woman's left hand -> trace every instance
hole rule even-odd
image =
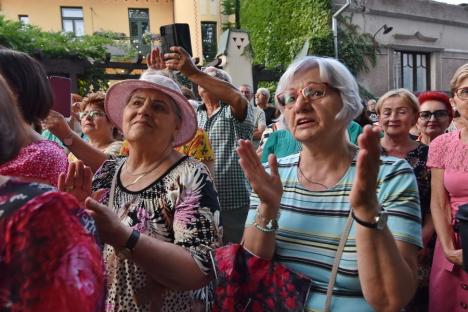
[[[96,223],[99,234],[102,240],[106,243],[112,246],[119,247],[123,247],[130,236],[132,229],[121,222],[117,214],[106,206],[100,203],[94,199],[90,197],[88,197],[85,202],[85,206],[87,211],[94,219]]]
[[[161,51],[159,47],[156,47],[152,49],[151,53],[147,54],[147,59],[146,57],[147,65],[148,69],[159,70],[163,70],[167,67],[166,66],[165,62],[161,54]]]
[[[84,165],[82,161],[78,160],[78,161],[70,163],[68,167],[67,173],[60,173],[58,181],[58,188],[60,191],[69,193],[73,195],[77,198],[79,202],[84,202],[85,199],[92,194],[92,178],[93,174],[90,167]]]
[[[370,126],[365,126],[362,133],[358,139],[359,152],[358,154],[356,166],[356,174],[352,189],[349,198],[351,206],[355,213],[359,211],[359,216],[363,216],[372,218],[378,213],[378,205],[379,205],[376,193],[377,189],[377,179],[380,166],[380,155],[381,151],[380,146],[380,138],[378,129],[373,128]]]

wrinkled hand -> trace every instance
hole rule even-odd
[[[246,140],[239,140],[239,146],[236,151],[240,158],[240,165],[244,172],[252,188],[259,197],[261,202],[269,209],[275,210],[277,211],[269,211],[275,215],[279,208],[281,197],[283,192],[283,188],[278,171],[278,166],[276,158],[274,155],[270,155],[268,159],[271,171],[270,175],[267,173],[261,163],[250,141]]]
[[[152,49],[151,53],[148,54],[146,58],[147,62],[147,65],[148,69],[158,70],[162,70],[166,69],[166,65],[162,55],[159,47],[156,47]]]
[[[444,251],[446,257],[448,261],[456,265],[463,266],[463,256],[462,249],[450,249]]]
[[[58,180],[58,188],[60,191],[67,192],[73,195],[77,198],[79,202],[84,202],[86,198],[92,194],[92,178],[93,174],[90,167],[84,166],[83,161],[77,161],[69,164],[68,168],[67,173],[61,173]]]
[[[377,179],[380,166],[380,139],[378,129],[374,129],[370,126],[365,126],[361,135],[359,136],[358,141],[359,151],[356,166],[356,174],[352,189],[349,198],[351,206],[356,214],[359,210],[359,216],[373,217],[377,214],[378,202],[376,193],[377,187]]]
[[[117,214],[106,206],[102,204],[90,197],[87,197],[85,203],[86,209],[90,216],[94,218],[100,237],[103,241],[103,242],[116,247],[123,247],[127,241],[130,236],[132,229],[121,222]]]
[[[63,141],[64,139],[70,137],[74,131],[70,127],[63,115],[53,110],[51,110],[46,118],[42,122],[42,127],[49,130],[53,134]]]
[[[188,77],[199,72],[198,68],[194,64],[190,56],[182,47],[177,47],[175,46],[170,48],[171,52],[164,54],[165,64],[167,68],[171,70],[180,71],[184,76]]]

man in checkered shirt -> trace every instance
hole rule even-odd
[[[230,76],[222,70],[210,66],[200,71],[192,64],[191,69],[187,63],[186,66],[178,66],[181,72],[194,83],[198,85],[198,92],[204,102],[197,108],[198,127],[203,129],[208,133],[215,156],[214,177],[219,197],[221,210],[221,219],[224,231],[223,238],[224,242],[240,242],[243,232],[249,205],[249,194],[247,181],[239,164],[239,158],[236,152],[238,140],[243,139],[251,140],[254,128],[254,116],[252,105],[248,105],[248,100],[232,85]]]

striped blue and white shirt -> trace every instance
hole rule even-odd
[[[284,190],[280,207],[279,229],[276,235],[276,253],[278,261],[295,271],[303,273],[312,280],[312,287],[308,298],[306,311],[322,311],[325,304],[327,287],[334,259],[341,235],[346,223],[350,211],[349,196],[356,173],[356,159],[354,159],[349,169],[335,186],[325,191],[310,191],[304,188],[298,180],[297,169],[300,154],[295,154],[278,160],[280,175]],[[420,247],[422,246],[421,231],[421,221],[418,190],[413,170],[405,160],[387,156],[381,156],[382,163],[378,177],[377,193],[379,202],[388,213],[388,226],[395,239]],[[353,223],[341,260],[335,285],[331,309],[333,311],[373,311],[372,307],[365,301],[358,276],[356,240],[356,224]],[[252,225],[255,217],[255,210],[260,202],[258,196],[253,192],[246,226]]]

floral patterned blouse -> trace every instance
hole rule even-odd
[[[15,178],[11,178],[0,186],[0,311],[20,311],[24,312],[47,311],[92,312],[104,310],[105,288],[105,273],[100,248],[97,242],[94,220],[81,208],[74,197],[65,193],[60,193],[48,185],[36,183],[27,183]]]
[[[421,143],[417,148],[409,152],[408,153],[405,158],[412,167],[416,177],[418,188],[420,200],[421,210],[421,216],[424,224],[426,214],[430,214],[430,200],[431,194],[430,189],[431,179],[430,170],[426,167],[426,163],[428,158],[428,154],[429,148],[427,145]],[[382,147],[383,154],[387,156],[386,150]]]
[[[198,160],[203,161],[214,161],[215,157],[212,148],[208,135],[203,129],[198,128],[196,133],[194,137],[191,141],[184,145],[176,148],[177,151],[185,155],[190,156]]]
[[[213,248],[220,246],[222,237],[219,215],[219,202],[213,181],[205,165],[190,157],[183,157],[159,178],[146,188],[137,192],[133,192],[123,187],[118,177],[116,181],[113,206],[123,223],[153,238],[179,245],[189,251],[203,273],[211,274],[211,265],[209,259],[209,251]],[[122,259],[118,257],[113,247],[106,245],[104,249],[104,254],[108,277],[108,297],[106,301],[108,311],[190,311],[194,300],[194,291],[177,291],[166,289],[154,282],[146,272],[129,259]],[[120,173],[121,168],[127,158],[121,157],[112,160],[106,161],[94,177],[93,190],[104,189],[110,189],[113,176]],[[103,198],[103,204],[108,204],[109,194]]]

